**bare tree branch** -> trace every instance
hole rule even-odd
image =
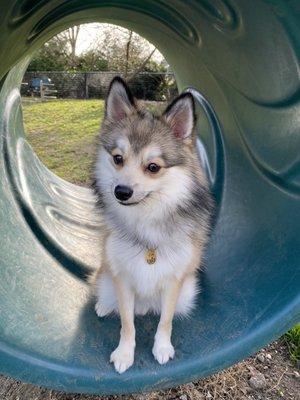
[[[126,80],[128,73],[129,57],[130,52],[130,48],[132,37],[133,32],[131,31],[129,31],[129,36],[126,44],[126,48],[125,63],[125,72],[124,74]]]
[[[155,47],[152,51],[146,58],[138,68],[136,68],[126,80],[129,82],[135,78],[137,74],[139,74],[144,69],[146,65],[149,61],[153,55],[156,50],[156,48]],[[126,76],[125,77],[126,79]]]
[[[71,48],[71,55],[70,53],[71,61],[71,65],[74,67],[76,64],[76,46],[79,32],[80,28],[80,25],[76,26],[74,26],[68,29],[67,32],[68,37],[70,46]]]

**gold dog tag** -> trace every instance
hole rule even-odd
[[[145,258],[148,264],[154,264],[156,261],[156,250],[152,248],[151,249],[147,249],[146,253],[145,254]]]

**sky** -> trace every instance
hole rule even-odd
[[[99,31],[103,25],[108,26],[110,25],[108,24],[91,23],[87,24],[82,24],[79,32],[77,44],[77,48],[76,50],[77,54],[80,54],[85,51],[92,47],[93,43],[93,42],[99,34]],[[156,51],[153,56],[153,59],[157,62],[161,62],[164,58],[162,54],[157,50]],[[154,47],[151,43],[150,46],[150,52]]]

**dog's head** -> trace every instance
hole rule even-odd
[[[144,206],[153,209],[154,202],[158,202],[161,206],[174,204],[185,200],[187,194],[191,189],[195,165],[199,167],[196,158],[194,127],[196,118],[194,100],[190,93],[183,93],[170,104],[161,116],[157,117],[145,110],[139,108],[129,89],[123,80],[117,77],[111,83],[106,102],[106,108],[100,136],[101,147],[98,156],[96,168],[96,181],[105,203],[119,208],[136,210]]]

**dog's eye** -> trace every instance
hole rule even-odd
[[[123,157],[120,155],[114,155],[113,158],[115,164],[118,165],[122,165],[123,163]]]
[[[160,169],[161,167],[158,165],[154,163],[150,163],[147,167],[148,171],[150,171],[152,173],[157,173]]]

